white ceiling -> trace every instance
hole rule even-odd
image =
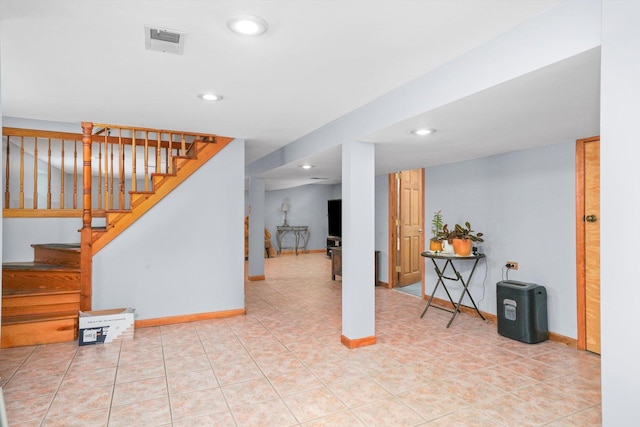
[[[577,139],[576,135],[583,138],[599,134],[600,77],[600,49],[593,49],[452,103],[425,113],[369,135],[362,139],[378,143],[376,150],[377,168],[387,172],[448,163]],[[437,128],[437,133],[419,139],[409,131],[420,127]],[[399,166],[394,159],[402,159]]]
[[[247,164],[352,111],[535,16],[553,5],[558,0],[281,0],[277,1],[123,0],[0,0],[0,51],[2,111],[4,116],[76,123],[87,121],[211,133],[245,139]],[[474,158],[598,133],[599,52],[594,50],[362,137],[365,141],[376,142],[376,173],[381,173]],[[309,178],[328,178],[311,182],[334,182],[340,179],[340,148],[335,148],[307,158],[316,168],[302,172],[297,161],[264,174],[275,188],[310,182]],[[145,50],[145,24],[186,32],[183,56]],[[237,14],[257,14],[269,23],[269,31],[257,38],[235,35],[226,28],[225,20]],[[420,139],[407,132],[420,124],[439,129],[429,138]],[[196,94],[209,90],[224,96],[223,102],[205,103]]]

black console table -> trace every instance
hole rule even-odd
[[[454,309],[451,310],[433,305],[436,308],[453,313],[446,327],[448,328],[451,324],[460,310],[462,300],[466,294],[472,302],[473,306],[480,317],[485,320],[468,290],[469,284],[480,259],[484,259],[485,255],[481,254],[466,256],[461,256],[446,254],[427,252],[420,253],[423,257],[431,259],[438,279],[429,299],[427,305],[419,318],[424,316],[431,304],[438,286],[442,285]],[[463,290],[456,304],[445,284],[444,280],[459,281],[463,286]],[[466,280],[462,276],[458,271],[454,265],[460,261],[473,261],[473,267]],[[446,271],[450,267],[455,277],[449,277],[445,276]],[[441,269],[436,260],[445,260],[444,264]]]

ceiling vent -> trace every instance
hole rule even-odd
[[[186,33],[179,31],[145,26],[145,46],[147,50],[151,50],[181,55],[183,53],[184,41]]]

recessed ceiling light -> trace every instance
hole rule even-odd
[[[304,164],[299,166],[304,169],[309,169],[313,168],[313,165],[308,164]]]
[[[222,96],[211,93],[202,93],[198,95],[199,98],[206,101],[219,101],[223,99],[223,97]]]
[[[238,34],[244,35],[257,36],[262,34],[267,31],[268,26],[265,20],[259,17],[250,15],[237,15],[227,20],[227,26],[234,32]]]
[[[412,131],[412,133],[419,136],[423,136],[431,134],[436,132],[436,129],[429,129],[423,128],[421,129],[417,129]]]

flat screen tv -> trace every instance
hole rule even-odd
[[[328,200],[328,232],[329,236],[341,237],[341,199],[336,199],[332,200]]]

